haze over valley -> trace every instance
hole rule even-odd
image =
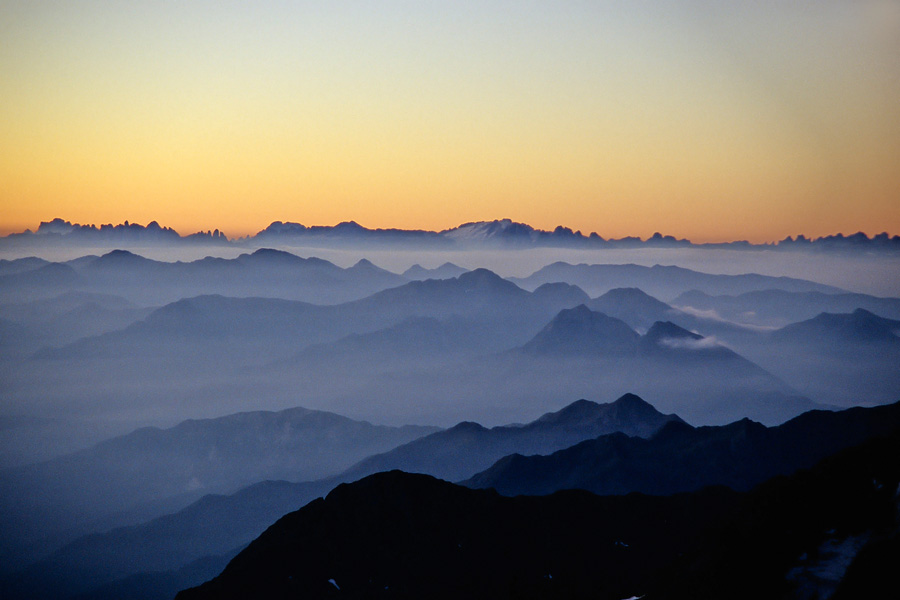
[[[748,254],[755,260],[788,252],[792,262],[854,264],[868,259],[895,264],[893,250],[766,250],[694,248],[697,257],[709,252],[708,270],[679,266],[683,248],[652,248],[665,265],[551,260],[528,273],[507,277],[474,262],[522,264],[537,260],[536,249],[485,247],[483,239],[449,251],[422,250],[431,261],[392,271],[363,257],[347,266],[285,250],[259,248],[234,255],[172,262],[142,256],[139,244],[58,262],[36,257],[0,260],[0,371],[2,378],[0,521],[3,586],[9,597],[167,597],[215,576],[273,521],[342,485],[394,470],[428,475],[470,487],[541,496],[570,487],[609,495],[698,493],[714,484],[744,495],[774,475],[787,475],[896,427],[900,374],[900,298],[860,292],[849,279],[798,277],[721,269],[721,252]],[[710,504],[712,529],[744,500],[712,496],[696,501]],[[670,563],[662,559],[644,564],[651,580]],[[635,250],[605,249],[580,251],[582,258]],[[392,486],[426,486],[425,480],[397,480]]]
[[[722,599],[851,600],[882,597],[896,586],[900,550],[900,3],[894,0],[823,0],[819,2],[407,2],[125,2],[4,0],[0,13],[0,600],[384,599],[689,600]]]

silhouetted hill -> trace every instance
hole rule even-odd
[[[468,490],[427,476],[391,471],[338,487],[323,500],[316,500],[300,510],[285,516],[231,561],[220,576],[197,589],[179,593],[178,599],[259,597],[276,598],[298,595],[312,598],[329,597],[337,593],[352,598],[563,598],[567,597],[626,598],[647,584],[641,580],[687,548],[703,526],[730,513],[737,498],[727,491],[713,490],[693,497],[671,498],[602,498],[575,491],[544,498],[503,498],[490,491]]]
[[[856,408],[840,412],[811,411],[777,427],[769,428],[746,419],[725,426],[695,428],[683,423],[670,424],[648,439],[612,434],[581,443],[548,456],[511,455],[463,483],[476,488],[493,488],[506,495],[529,494],[547,494],[563,489],[579,488],[601,494],[621,494],[637,491],[650,494],[669,494],[695,490],[707,485],[725,485],[739,491],[745,491],[771,477],[810,467],[822,458],[877,435],[883,435],[900,426],[900,403],[871,409]]]
[[[695,547],[658,573],[644,598],[648,599],[781,598],[831,598],[841,600],[879,597],[894,587],[900,552],[900,523],[897,514],[897,491],[900,480],[900,432],[895,430],[889,436],[877,438],[824,459],[811,469],[766,481],[747,495],[735,516],[705,532]]]
[[[635,351],[639,335],[622,321],[591,310],[582,304],[574,308],[560,311],[554,319],[521,349],[527,353],[536,355],[593,354],[623,354]]]
[[[501,497],[487,490],[466,490],[425,476],[393,472],[378,474],[334,490],[326,497],[282,518],[233,559],[217,578],[177,596],[178,600],[241,598],[328,597],[383,598],[588,598],[618,600],[625,598],[727,598],[824,597],[837,586],[845,598],[869,597],[855,594],[890,589],[895,576],[892,560],[898,558],[898,526],[895,491],[900,480],[900,434],[874,439],[820,462],[811,470],[771,480],[743,495],[718,487],[666,497],[633,494],[611,498],[571,490],[541,497]],[[851,566],[840,586],[827,578],[843,579],[846,562]],[[860,574],[868,572],[877,583],[873,584]],[[842,560],[832,560],[835,548]]]
[[[756,274],[728,275],[719,275],[704,273],[680,267],[655,265],[648,267],[631,264],[622,265],[586,264],[573,265],[563,262],[557,262],[540,269],[528,277],[510,279],[526,289],[533,289],[544,283],[560,281],[576,285],[593,297],[603,294],[617,288],[637,288],[656,298],[673,298],[690,290],[699,290],[709,294],[738,294],[755,290],[780,289],[791,291],[815,291],[836,293],[843,291],[838,288],[800,279],[785,277],[775,277]]]
[[[646,437],[654,433],[667,422],[682,420],[675,415],[664,415],[635,395],[626,394],[614,402],[602,405],[582,399],[556,412],[548,413],[527,425],[486,428],[476,423],[465,422],[449,429],[431,434],[398,447],[385,453],[367,458],[342,475],[345,480],[353,480],[376,472],[398,469],[408,472],[424,473],[453,482],[466,478],[489,466],[502,457],[513,452],[528,454],[547,454],[581,441],[612,432],[623,432],[629,435]]]
[[[31,585],[44,584],[54,579],[56,589],[81,588],[91,582],[105,586],[116,577],[125,577],[148,569],[144,565],[152,565],[161,572],[156,576],[142,576],[138,579],[146,583],[171,581],[179,570],[206,555],[221,557],[249,541],[265,527],[263,515],[283,514],[317,497],[332,489],[342,479],[334,478],[309,484],[267,483],[253,486],[231,496],[210,496],[177,513],[142,525],[84,538],[57,553],[51,558],[28,570],[28,576],[20,579],[20,586],[33,577]],[[881,410],[897,411],[895,406],[882,409],[857,409],[833,414],[836,421],[818,425],[824,413],[813,412],[791,422],[781,434],[792,441],[772,450],[772,454],[792,457],[795,463],[814,462],[822,450],[819,440],[824,436],[832,438],[841,447],[872,434],[871,422],[878,423],[878,428],[895,419],[870,412]],[[729,428],[719,428],[719,435],[712,443],[699,436],[698,447],[719,445],[729,457],[750,444],[723,434],[743,431],[754,435],[761,426],[744,421]],[[584,416],[590,417],[597,410],[590,403],[576,402],[560,412],[550,414],[537,421],[561,421],[570,425],[581,423]],[[712,478],[729,475],[722,465],[728,461],[713,455],[710,463],[700,466],[700,471],[711,470]],[[648,411],[653,410],[636,398],[628,397],[605,407]],[[635,540],[618,533],[617,539],[631,545]],[[693,475],[695,485],[703,485],[704,475]],[[677,423],[670,423],[666,429],[678,432]],[[476,424],[465,424],[462,428],[479,429]],[[616,500],[626,504],[633,495]],[[737,447],[734,451],[727,450],[730,443]],[[695,521],[692,526],[700,529],[700,521]],[[681,428],[692,431],[689,426],[682,424]],[[84,570],[85,565],[91,565],[91,571]],[[224,522],[229,527],[218,530]],[[648,547],[655,543],[648,539]],[[741,468],[752,470],[752,465]]]

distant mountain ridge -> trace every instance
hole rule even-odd
[[[677,415],[665,415],[634,394],[626,394],[612,403],[600,404],[585,400],[579,400],[558,411],[545,414],[537,420],[523,426],[501,426],[488,429],[476,423],[464,422],[451,428],[422,437],[384,453],[367,458],[343,474],[345,480],[353,480],[372,473],[397,469],[428,474],[450,481],[466,478],[514,451],[527,454],[547,454],[578,442],[613,432],[621,432],[631,436],[648,437],[669,422],[683,422]]]
[[[799,292],[816,291],[826,293],[840,293],[845,291],[839,288],[802,279],[780,276],[776,277],[752,273],[729,275],[707,273],[672,265],[654,265],[650,267],[634,264],[574,264],[558,261],[545,266],[526,277],[513,277],[509,279],[525,289],[533,289],[543,284],[553,282],[564,282],[578,286],[592,297],[598,296],[619,288],[630,289],[631,293],[621,292],[634,301],[638,291],[658,299],[674,298],[688,291],[697,290],[710,295],[735,294],[771,289]],[[644,308],[651,308],[645,298],[641,303]],[[608,303],[616,302],[614,298],[609,298]]]
[[[186,297],[216,294],[237,297],[267,297],[333,303],[338,303],[362,298],[384,289],[407,283],[407,278],[379,267],[364,259],[345,269],[326,260],[314,257],[306,258],[281,250],[260,248],[231,259],[211,257],[185,262],[171,262],[149,259],[127,250],[117,248],[99,256],[91,255],[60,263],[11,261],[5,269],[0,269],[0,300],[25,301],[46,297],[49,292],[111,292],[140,304],[162,304]]]
[[[8,552],[17,539],[50,535],[62,531],[91,531],[92,522],[122,523],[121,514],[153,515],[180,509],[207,493],[229,493],[261,480],[278,479],[297,481],[315,480],[342,472],[362,459],[439,430],[435,427],[417,426],[390,427],[352,419],[337,414],[298,407],[277,412],[267,411],[242,412],[212,419],[187,420],[167,429],[148,427],[103,442],[83,450],[40,463],[0,471],[0,561],[10,562]]]
[[[811,239],[801,235],[771,243],[753,244],[746,241],[699,244],[656,232],[646,239],[631,236],[618,239],[606,239],[594,232],[587,235],[561,225],[551,231],[543,230],[507,219],[472,222],[441,231],[415,230],[393,228],[369,229],[353,221],[342,222],[333,226],[307,226],[300,223],[276,221],[254,235],[230,241],[218,228],[182,236],[173,229],[160,226],[155,220],[144,226],[126,221],[122,224],[84,225],[57,218],[40,224],[37,230],[11,234],[0,240],[0,246],[59,245],[83,246],[200,244],[253,246],[274,244],[297,245],[383,245],[392,246],[413,245],[434,248],[473,247],[544,247],[589,248],[687,247],[706,248],[799,250],[900,252],[900,235],[891,236],[885,232],[870,237],[861,232],[850,235],[838,234]]]
[[[227,496],[207,495],[181,510],[138,525],[82,537],[24,571],[31,597],[40,596],[36,590],[44,589],[43,597],[79,596],[78,592],[136,573],[180,569],[205,556],[232,555],[279,517],[327,493],[336,486],[384,469],[401,468],[453,479],[468,477],[509,452],[550,451],[604,433],[621,430],[633,435],[648,435],[667,423],[681,421],[676,415],[664,415],[633,394],[627,394],[614,402],[602,404],[580,400],[525,425],[485,428],[476,423],[464,422],[440,435],[429,435],[419,444],[407,444],[392,452],[377,454],[337,476],[310,482],[262,481]],[[193,580],[192,585],[204,580]]]
[[[505,495],[542,495],[565,489],[582,489],[599,494],[623,494],[636,491],[656,495],[666,495],[695,490],[710,485],[724,485],[739,491],[745,491],[770,478],[810,467],[822,458],[873,437],[887,434],[900,427],[900,403],[870,409],[854,408],[839,412],[809,411],[781,425],[769,428],[747,419],[720,426],[694,428],[683,422],[669,423],[647,440],[618,433],[599,437],[546,456],[510,455],[462,484],[476,488],[492,488]]]

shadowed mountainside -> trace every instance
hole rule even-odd
[[[178,512],[138,525],[82,537],[11,579],[26,596],[58,598],[86,593],[93,587],[111,585],[118,580],[144,573],[140,580],[150,588],[163,590],[172,581],[209,573],[205,570],[184,572],[192,563],[231,554],[254,538],[279,517],[326,493],[340,483],[355,480],[376,470],[398,465],[428,473],[468,477],[508,452],[558,448],[618,427],[635,435],[648,435],[666,422],[678,421],[678,417],[662,415],[637,397],[630,395],[608,404],[578,401],[557,412],[547,414],[527,425],[485,429],[473,423],[465,423],[448,431],[447,436],[430,436],[421,444],[408,444],[395,453],[377,455],[338,476],[309,483],[265,482],[253,485],[229,496],[206,496]],[[218,529],[225,520],[231,524],[225,529]],[[189,586],[202,582],[203,578],[191,580]],[[479,430],[479,435],[472,437],[467,434]]]
[[[661,498],[636,494],[609,498],[570,490],[549,496],[504,498],[486,490],[468,490],[426,477],[395,472],[382,473],[339,488],[295,513],[287,514],[230,562],[221,575],[200,587],[180,593],[178,599],[303,596],[308,598],[343,597],[495,598],[507,595],[531,598],[762,598],[839,589],[845,597],[892,582],[891,557],[897,558],[898,521],[895,492],[900,476],[900,466],[894,458],[900,450],[900,436],[895,433],[837,455],[788,478],[777,478],[743,495],[716,488]],[[850,572],[869,570],[877,584],[858,577],[838,584],[822,574],[823,547],[849,542],[856,546],[849,554]],[[840,580],[845,573],[838,568],[832,572]]]
[[[599,404],[585,400],[580,400],[554,413],[549,413],[526,425],[486,428],[476,423],[465,422],[449,429],[428,435],[398,447],[385,453],[367,458],[346,472],[342,477],[349,481],[377,472],[397,469],[413,473],[425,473],[451,482],[466,478],[513,452],[529,454],[547,454],[585,440],[613,432],[621,432],[630,436],[648,437],[669,422],[683,422],[675,415],[664,415],[635,395],[627,394],[610,404]]]
[[[809,467],[822,458],[875,436],[885,434],[900,426],[900,403],[870,409],[856,408],[840,412],[810,411],[777,427],[769,428],[746,419],[725,426],[694,428],[684,423],[671,423],[648,439],[613,434],[584,442],[547,456],[510,455],[463,483],[474,488],[494,488],[504,495],[547,494],[563,489],[583,489],[600,494],[621,494],[636,491],[651,494],[670,494],[694,490],[707,485],[726,485],[736,490],[745,491],[769,478]]]

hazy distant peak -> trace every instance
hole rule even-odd
[[[571,304],[582,305],[590,301],[589,295],[576,285],[558,282],[552,283],[545,283],[536,288],[533,293],[536,297],[545,298],[566,298]]]
[[[628,301],[632,302],[637,301],[645,301],[649,299],[662,304],[660,301],[646,293],[642,290],[636,287],[622,287],[612,289],[598,297],[598,299],[605,299],[621,301]]]
[[[664,339],[683,339],[698,340],[705,339],[701,335],[691,332],[669,321],[662,322],[658,321],[653,324],[643,338],[653,341],[660,341]]]
[[[123,249],[115,249],[99,257],[90,263],[90,266],[96,267],[98,266],[107,267],[130,266],[140,264],[147,264],[156,262],[142,256]]]
[[[276,249],[270,248],[259,248],[250,254],[251,256],[260,257],[291,257],[298,258],[294,254],[284,251]]]
[[[561,310],[536,336],[523,347],[525,351],[538,354],[593,354],[609,352],[628,352],[634,350],[639,335],[623,321],[592,310],[582,304],[573,308]]]
[[[611,403],[601,404],[584,399],[578,400],[555,412],[546,413],[533,423],[560,425],[575,425],[601,421],[636,424],[641,423],[651,426],[655,423],[667,420],[682,420],[675,415],[664,415],[653,406],[635,394],[627,393]]]
[[[456,278],[469,270],[449,262],[448,261],[436,268],[430,269],[425,268],[418,264],[414,264],[402,274],[405,278],[413,280],[438,279],[451,279]]]
[[[360,270],[382,270],[374,264],[369,260],[365,258],[362,258],[350,268]]]
[[[632,393],[625,393],[611,404],[616,405],[645,406],[652,407],[650,404],[637,395]]]
[[[586,415],[594,414],[602,406],[595,402],[584,399],[579,399],[557,411],[547,413],[538,418],[534,423],[558,423],[568,421]]]
[[[800,340],[822,338],[843,341],[863,341],[872,342],[881,341],[896,342],[900,340],[896,332],[900,330],[900,321],[884,318],[862,308],[858,308],[851,313],[833,313],[823,312],[809,320],[789,325],[775,332],[776,337]]]
[[[282,264],[296,262],[306,262],[301,257],[285,251],[269,248],[260,248],[249,254],[241,254],[238,258],[242,260],[260,261],[272,263],[278,262]]]
[[[480,432],[487,431],[487,428],[476,422],[468,421],[462,421],[447,431],[460,433],[465,432],[473,432],[477,433]]]
[[[504,287],[520,289],[514,283],[507,281],[492,271],[484,268],[480,268],[461,274],[457,279],[460,283],[472,287]]]
[[[126,257],[143,258],[136,254],[127,250],[121,249],[115,249],[101,256],[101,258],[124,258]]]

